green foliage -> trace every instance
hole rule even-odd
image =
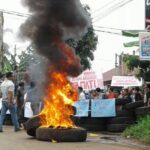
[[[123,60],[128,68],[129,70],[133,70],[133,69],[138,67],[139,65],[139,60],[138,56],[134,55],[124,55]]]
[[[135,69],[133,68],[138,68],[139,71],[138,72],[136,75],[138,77],[143,77],[143,79],[147,80],[145,81],[150,81],[150,61],[143,61],[139,59],[139,56],[133,55],[124,55],[123,60],[125,64],[130,71],[132,71]]]
[[[31,64],[37,64],[38,63],[40,58],[38,57],[41,57],[37,55],[35,49],[32,45],[31,45],[27,47],[26,51],[22,51],[21,55],[19,57],[20,61],[19,66],[19,71],[22,72],[26,71],[27,69],[30,65]]]
[[[123,136],[128,137],[134,138],[139,140],[145,143],[146,143],[150,144],[150,117],[149,115],[143,118],[139,119],[138,123],[136,125],[132,126],[131,127],[126,129],[123,133]]]
[[[78,41],[74,39],[69,39],[65,42],[75,49],[76,54],[80,57],[81,61],[82,66],[83,64],[83,68],[84,70],[90,68],[91,68],[91,61],[94,60],[94,52],[96,49],[97,44],[98,40],[97,36],[95,35],[93,27],[91,26],[88,30],[86,34]],[[29,46],[27,49],[27,51],[22,52],[22,53],[19,57],[20,61],[19,66],[19,71],[25,71],[27,67],[28,69],[29,64],[33,63],[37,63],[38,61],[37,57],[34,57],[35,53],[35,48],[34,50],[33,46]],[[90,9],[88,5],[84,5],[86,6],[83,6],[87,14],[90,16],[90,12],[89,11]]]
[[[69,45],[75,49],[76,54],[80,57],[81,61],[81,63],[83,66],[84,71],[86,69],[91,68],[91,61],[95,60],[94,59],[94,52],[96,49],[97,44],[98,40],[97,36],[95,35],[93,27],[89,27],[91,28],[88,28],[88,32],[80,39],[82,40],[76,41],[74,39],[70,39],[66,41]]]

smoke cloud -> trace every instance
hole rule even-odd
[[[90,24],[89,22],[90,22],[88,17],[80,2],[80,0],[22,0],[24,6],[27,6],[32,15],[27,20],[21,27],[21,34],[22,38],[29,39],[35,46],[38,52],[44,56],[49,60],[51,65],[53,69],[58,70],[64,72],[68,74],[68,76],[76,76],[80,74],[81,73],[81,69],[80,58],[75,55],[74,49],[73,49],[67,45],[64,41],[69,38],[78,38],[83,34],[84,34],[87,28]]]

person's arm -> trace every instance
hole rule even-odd
[[[13,104],[13,91],[8,91],[8,102],[9,104]]]
[[[8,91],[8,96],[7,94],[8,98],[8,105],[11,106],[13,105],[14,91],[14,85],[13,84],[9,86]]]
[[[2,98],[2,94],[0,90],[0,98]]]
[[[1,85],[0,87],[0,98],[2,98]]]

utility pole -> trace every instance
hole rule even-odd
[[[14,49],[14,65],[13,63],[14,67],[13,65],[13,70],[15,78],[15,82],[17,85],[18,79],[17,81],[18,77],[18,69],[16,60],[17,52],[16,53],[17,49],[15,44]]]
[[[119,55],[115,53],[115,75],[118,75],[118,59]]]
[[[3,45],[3,25],[4,23],[3,12],[0,12],[0,72],[2,72],[3,68],[3,58],[4,54]]]

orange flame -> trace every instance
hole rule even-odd
[[[76,90],[72,87],[67,78],[67,75],[64,73],[52,72],[54,73],[50,74],[51,78],[51,81],[47,89],[46,95],[44,98],[44,107],[39,116],[40,116],[41,123],[42,127],[52,127],[56,128],[60,127],[65,128],[74,128],[75,126],[73,122],[70,118],[70,116],[74,114],[73,109],[71,109],[74,103],[78,98],[78,94]]]

